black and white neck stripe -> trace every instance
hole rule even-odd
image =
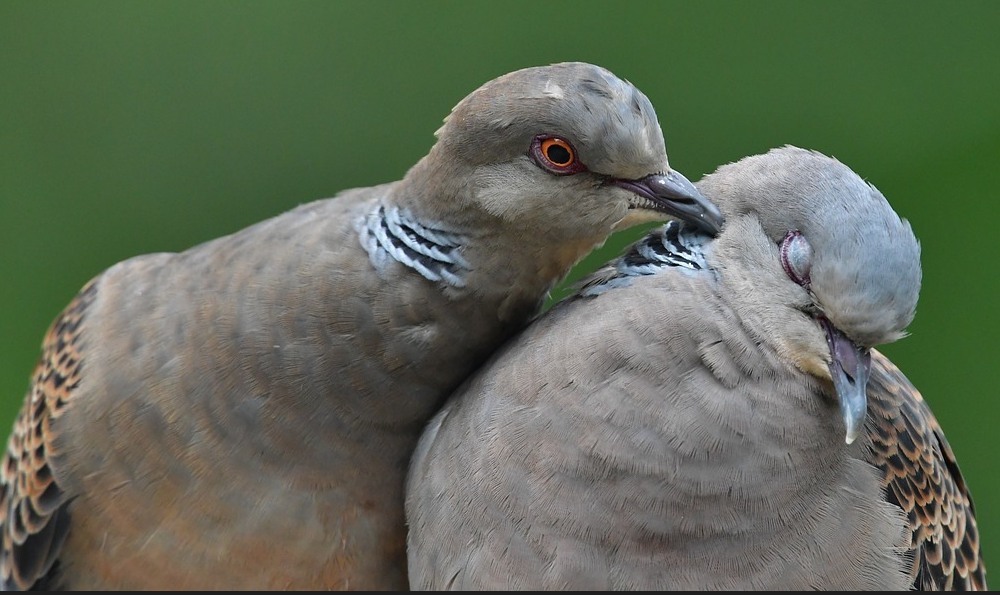
[[[586,296],[599,294],[611,288],[630,284],[634,277],[654,274],[668,268],[676,268],[695,274],[709,270],[705,255],[704,245],[713,238],[701,231],[675,221],[671,221],[655,232],[651,233],[635,244],[621,257],[612,263],[614,274],[600,276],[585,284],[580,293]]]
[[[701,246],[709,239],[706,235],[687,226],[682,226],[678,221],[671,221],[661,228],[659,233],[651,234],[637,243],[622,257],[614,265],[621,274],[632,276],[652,274],[663,267],[678,267],[693,270],[702,270],[708,268]]]
[[[460,249],[466,242],[466,238],[460,234],[432,227],[418,220],[407,211],[393,206],[387,207],[379,205],[366,216],[361,218],[354,225],[375,269],[382,272],[390,262],[395,261],[413,269],[429,280],[460,288],[465,286],[467,274],[472,268],[461,256]]]

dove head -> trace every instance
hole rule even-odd
[[[437,133],[438,141],[417,171],[438,188],[434,194],[420,197],[424,212],[447,221],[469,220],[467,227],[482,228],[484,219],[491,222],[490,228],[558,242],[582,241],[588,249],[602,242],[612,231],[647,221],[681,218],[714,233],[722,223],[717,211],[684,176],[670,169],[660,126],[650,101],[634,86],[602,68],[587,63],[564,63],[515,71],[488,82],[458,103]]]
[[[839,161],[815,152],[788,146],[723,166],[700,182],[698,187],[720,207],[727,221],[717,243],[720,265],[728,269],[725,274],[736,285],[741,314],[778,346],[778,350],[804,371],[833,381],[840,399],[851,442],[864,418],[866,385],[872,347],[900,339],[914,316],[921,282],[920,248],[908,222],[895,212],[882,194]]]

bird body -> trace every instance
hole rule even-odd
[[[342,192],[178,254],[143,255],[115,265],[91,281],[52,325],[2,468],[0,571],[6,588],[137,589],[400,589],[406,587],[403,481],[409,458],[424,423],[463,379],[537,311],[552,285],[613,231],[638,222],[677,216],[711,227],[719,216],[686,179],[670,170],[653,107],[636,88],[595,65],[568,63],[517,71],[488,83],[455,106],[430,153],[397,182]]]
[[[413,589],[881,589],[985,587],[972,501],[934,418],[914,388],[871,346],[897,339],[913,315],[920,278],[918,242],[881,195],[840,163],[812,152],[788,147],[725,166],[698,184],[701,192],[719,205],[727,220],[717,239],[673,223],[650,234],[512,340],[463,386],[429,425],[414,456],[407,488],[409,570]],[[871,358],[871,378],[863,387],[871,409],[852,438],[855,410],[842,402],[853,401],[867,356]]]

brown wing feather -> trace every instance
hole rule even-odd
[[[53,455],[51,422],[61,416],[72,397],[82,374],[81,323],[96,293],[93,282],[86,286],[52,324],[43,342],[41,355],[23,406],[16,419],[0,471],[0,579],[5,590],[22,590],[40,586],[52,568],[68,533],[69,521],[67,509],[68,497],[56,483],[50,464]]]
[[[974,505],[953,453],[939,424],[921,395],[896,366],[880,353],[873,351],[871,380],[868,391],[869,411],[868,431],[873,443],[873,463],[884,471],[888,500],[900,506],[908,515],[912,533],[911,547],[914,553],[913,588],[921,590],[987,590]]]

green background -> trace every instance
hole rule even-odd
[[[20,404],[47,325],[88,279],[119,260],[142,253],[180,250],[337,191],[397,179],[428,150],[441,120],[458,100],[490,78],[518,68],[567,60],[596,62],[639,86],[656,106],[673,166],[694,181],[720,164],[790,142],[835,156],[880,188],[900,214],[910,219],[923,247],[924,284],[911,336],[883,349],[924,393],[946,431],[977,504],[987,563],[1000,552],[1000,483],[998,479],[997,300],[1000,251],[995,240],[1000,153],[1000,2],[293,2],[3,2],[0,8],[0,427],[7,427]],[[639,231],[617,236],[573,272],[571,279],[611,257]]]

